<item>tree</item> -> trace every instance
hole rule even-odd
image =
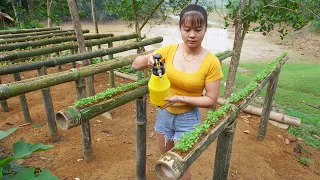
[[[47,0],[47,9],[48,23],[48,27],[52,27],[51,11],[52,4],[52,0]]]
[[[255,31],[260,31],[265,35],[269,32],[275,29],[276,26],[282,40],[287,33],[288,35],[289,29],[298,30],[302,28],[315,18],[319,16],[319,9],[315,8],[320,3],[316,0],[258,0],[254,1],[250,0],[229,0],[226,6],[228,13],[225,17],[225,23],[228,27],[230,19],[235,25],[236,30],[235,35],[235,40],[233,49],[234,53],[231,60],[228,75],[224,97],[227,98],[231,95],[236,74],[239,63],[242,46],[245,36],[254,22],[260,24],[252,29]]]

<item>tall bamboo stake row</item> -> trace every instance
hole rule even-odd
[[[48,39],[35,41],[31,41],[20,43],[9,44],[0,46],[0,51],[9,51],[19,49],[26,49],[29,47],[37,47],[52,44],[58,44],[64,42],[73,41],[77,41],[76,36],[71,36],[73,37],[64,37]],[[97,39],[111,37],[109,36],[113,36],[113,34],[95,34],[93,35],[86,35],[84,36],[85,40]]]
[[[67,31],[67,32],[56,33],[41,35],[36,36],[32,36],[16,38],[4,39],[0,39],[0,44],[6,44],[11,43],[22,42],[34,40],[37,40],[49,38],[62,36],[66,36],[75,35],[75,32],[70,31],[72,32]],[[89,30],[83,30],[83,33],[89,33]]]
[[[101,57],[106,55],[113,54],[133,49],[135,49],[141,46],[144,46],[161,42],[163,38],[159,37],[157,38],[149,39],[142,41],[116,47],[102,50],[98,51],[88,52],[81,54],[77,54],[69,56],[54,58],[43,61],[26,64],[17,65],[0,68],[0,75],[8,74],[12,74],[14,72],[19,72],[33,70],[38,69],[44,66],[49,67],[55,67],[55,66],[69,63],[92,58],[97,57]]]
[[[61,30],[61,28],[59,27],[52,27],[48,28],[40,28],[24,29],[8,30],[2,30],[0,31],[0,35],[7,34],[17,34],[22,33],[37,32],[46,31],[57,30]]]
[[[35,32],[31,33],[16,34],[0,35],[0,38],[3,39],[17,38],[20,37],[35,36],[47,34],[52,34],[66,32],[74,32],[74,30],[54,30],[52,31]]]
[[[278,78],[278,74],[283,64],[288,60],[288,56],[286,56],[281,59],[277,65],[259,84],[254,91],[239,102],[235,102],[233,108],[228,112],[228,116],[221,119],[221,123],[208,132],[209,133],[194,146],[187,154],[182,154],[177,152],[173,149],[170,150],[161,157],[158,161],[155,166],[155,171],[158,178],[167,180],[179,179],[190,166],[206,149],[218,136],[218,142],[215,159],[215,167],[213,179],[227,179],[228,172],[233,140],[233,136],[235,129],[237,116],[244,108],[248,106],[251,101],[257,96],[265,85],[269,82],[269,86],[273,86],[274,80]],[[265,111],[270,111],[270,106]],[[268,119],[268,117],[263,117],[263,119]],[[271,102],[273,98],[269,96],[268,98],[271,98]],[[265,126],[263,126],[263,127],[265,131]],[[268,115],[267,113],[264,114]]]
[[[8,54],[0,54],[0,61],[5,61],[18,59],[23,58],[32,57],[47,54],[66,50],[79,48],[77,47],[79,46],[75,43],[68,43],[68,44],[51,47],[48,47],[35,50],[27,51],[22,51],[18,52],[14,51],[6,52]],[[136,38],[138,36],[135,34],[130,34],[128,35],[123,35],[105,38],[104,39],[88,41],[85,44],[87,47],[110,43],[117,41],[127,40]]]

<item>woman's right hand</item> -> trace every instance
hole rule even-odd
[[[148,68],[152,68],[153,64],[155,63],[153,55],[154,57],[155,54],[154,53],[150,53],[148,56]]]

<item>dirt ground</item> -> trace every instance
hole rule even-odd
[[[25,165],[48,169],[62,180],[72,180],[76,178],[83,180],[93,180],[97,179],[110,180],[135,179],[135,159],[136,145],[135,131],[136,127],[135,120],[135,101],[130,102],[112,111],[113,120],[108,120],[101,115],[91,120],[91,130],[94,156],[94,160],[88,163],[84,162],[81,143],[81,134],[79,126],[66,131],[58,129],[62,140],[56,143],[51,143],[45,117],[44,108],[40,90],[26,94],[29,108],[34,124],[21,127],[15,132],[0,143],[0,152],[2,156],[12,155],[12,144],[23,138],[27,142],[34,143],[39,142],[47,144],[53,144],[54,148],[48,151],[35,153],[29,157],[19,162]],[[260,117],[252,116],[245,121],[241,116],[248,115],[243,113],[238,118],[228,179],[234,180],[243,179],[297,179],[313,180],[320,179],[320,150],[308,147],[294,137],[288,134],[285,130],[281,130],[269,124],[265,140],[261,142],[256,140]],[[290,60],[319,60],[319,46],[312,45],[312,50],[303,42],[307,41],[302,38],[295,38],[305,36],[310,39],[314,39],[319,42],[319,35],[302,32],[290,37],[285,41],[270,43],[278,37],[274,35],[264,36],[258,33],[248,33],[243,50],[243,58],[254,61],[271,60],[282,52],[287,51],[291,52]],[[148,115],[147,134],[147,167],[146,171],[148,180],[156,179],[154,172],[154,165],[160,157],[155,132],[153,128],[157,109],[148,103],[147,111]],[[197,180],[212,179],[213,172],[216,140],[194,163],[191,167],[193,178]],[[71,105],[76,100],[75,83],[71,82],[52,87],[51,90],[55,112],[64,109]],[[23,124],[23,115],[19,103],[19,97],[13,97],[8,100],[9,112],[0,112],[0,129],[3,130]],[[95,76],[95,84],[96,92],[100,92],[108,88],[108,73],[102,73]],[[129,34],[124,24],[118,24],[111,30],[117,34]],[[308,167],[298,163],[298,157],[310,157],[312,162]],[[27,79],[37,75],[36,71],[21,72],[22,79]],[[304,150],[302,154],[295,154],[294,149],[298,144],[302,144]],[[2,83],[13,82],[13,77],[9,76],[1,76]],[[116,85],[130,81],[117,77]],[[49,74],[57,72],[57,68],[49,68]],[[73,27],[69,24],[63,24],[65,30]],[[64,65],[63,70],[71,69],[71,65]],[[92,26],[84,25],[83,29],[88,28],[93,32]],[[102,26],[106,32],[110,26]],[[207,109],[202,109],[202,114],[206,113]],[[285,142],[287,138],[290,142],[287,146]],[[243,132],[249,130],[249,135]],[[232,38],[232,32],[229,37]]]

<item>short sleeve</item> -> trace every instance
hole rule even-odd
[[[209,64],[207,72],[205,79],[205,83],[207,83],[215,81],[222,78],[223,76],[223,75],[220,62],[218,58],[216,56],[212,55],[208,57],[210,58],[209,63]]]
[[[171,46],[172,45],[166,45],[168,46],[164,46],[154,51],[155,54],[161,54],[162,57],[161,62],[165,63],[165,62],[168,57]]]

